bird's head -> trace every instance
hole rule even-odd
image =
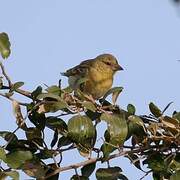
[[[119,65],[117,60],[113,55],[109,54],[103,54],[96,57],[96,59],[97,61],[101,62],[102,66],[106,68],[110,69],[114,72],[119,71],[124,69]]]

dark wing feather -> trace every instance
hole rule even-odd
[[[86,60],[82,62],[78,65],[70,69],[63,73],[61,74],[68,77],[71,76],[79,75],[84,76],[87,72],[89,68],[92,64],[94,60],[95,59],[89,59],[91,60]]]

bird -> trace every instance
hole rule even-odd
[[[63,73],[61,73],[62,75],[68,77],[68,82],[70,87],[74,90],[80,89],[83,93],[90,96],[95,100],[99,99],[103,96],[104,96],[107,91],[112,87],[114,74],[118,71],[123,70],[123,69],[118,63],[117,59],[111,54],[101,54],[94,58],[95,59],[90,59],[83,61],[78,65],[70,69]],[[80,83],[81,79],[84,79],[84,82]]]

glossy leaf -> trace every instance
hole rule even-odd
[[[42,88],[43,87],[39,86],[31,93],[31,97],[32,95],[33,99],[36,99],[38,95],[40,95],[42,92]]]
[[[0,33],[0,52],[3,59],[4,59],[8,58],[11,52],[10,46],[11,46],[8,35],[7,34],[3,32],[4,33]]]
[[[54,147],[58,140],[58,132],[57,128],[54,132],[54,134],[53,138],[51,142],[51,148],[53,148]]]
[[[83,166],[81,169],[82,176],[88,177],[92,176],[91,175],[94,171],[96,167],[96,163],[97,162],[93,163]]]
[[[12,91],[16,91],[18,89],[25,84],[23,83],[25,82],[17,82],[15,83],[14,83],[10,90]]]
[[[135,107],[131,104],[128,104],[127,109],[128,113],[132,115],[134,115],[136,111]]]
[[[124,87],[115,87],[111,89],[104,95],[103,100],[104,101],[107,97],[108,96],[111,94],[113,94],[112,97],[113,103],[114,105],[120,93],[122,92],[123,88]]]
[[[84,101],[82,104],[86,109],[92,111],[92,112],[96,112],[97,109],[93,103],[89,101]]]
[[[57,129],[59,133],[63,134],[66,133],[68,128],[67,129],[67,124],[61,119],[56,117],[50,116],[51,117],[47,117],[46,122],[46,126],[53,130]]]
[[[149,108],[151,112],[154,116],[158,118],[159,117],[163,114],[162,113],[160,109],[152,102],[149,104]]]
[[[52,93],[42,93],[38,95],[37,98],[37,99],[41,100],[39,99],[50,98],[58,101],[62,101],[61,100],[60,96]]]
[[[4,171],[3,173],[7,176],[11,177],[13,180],[19,180],[19,173],[16,171]]]
[[[97,180],[114,180],[118,179],[121,174],[122,171],[120,167],[112,167],[108,168],[99,168],[96,172],[96,176]]]
[[[73,116],[68,122],[68,137],[70,137],[76,144],[79,148],[79,150],[80,154],[84,156],[88,156],[91,150],[94,145],[96,137],[96,131],[90,118],[86,116],[76,115],[77,116]]]
[[[33,158],[33,156],[31,152],[29,151],[16,151],[12,152],[6,155],[6,161],[5,161],[8,165],[9,166],[14,169],[20,168],[25,162],[27,160],[29,160]]]
[[[37,179],[40,178],[44,178],[48,169],[46,169],[48,168],[43,165],[45,164],[43,164],[38,161],[36,161],[32,159],[32,160],[27,161],[23,164],[22,169],[27,175],[33,177]]]
[[[66,146],[72,144],[72,140],[70,138],[63,136],[60,138],[59,139],[57,147],[59,148],[63,146]]]
[[[125,118],[124,114],[111,114],[103,113],[101,117],[101,120],[103,120],[107,122],[108,129],[107,130],[110,136],[110,139],[108,143],[105,142],[102,147],[103,153],[104,153],[104,157],[106,157],[113,151],[119,147],[123,144],[126,138],[128,131],[127,123]]]

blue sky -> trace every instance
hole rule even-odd
[[[118,103],[122,108],[126,108],[127,104],[131,103],[136,106],[138,114],[144,114],[149,113],[148,109],[148,105],[151,100],[162,108],[172,101],[174,102],[169,109],[168,113],[180,109],[180,88],[179,84],[180,64],[177,60],[180,60],[180,32],[180,15],[177,8],[168,0],[151,0],[147,1],[141,0],[131,1],[109,0],[55,0],[51,1],[45,0],[13,1],[7,0],[1,2],[1,8],[0,15],[1,19],[0,26],[0,32],[6,31],[9,34],[12,45],[12,54],[5,64],[7,70],[13,81],[25,81],[25,89],[32,90],[38,85],[46,84],[51,85],[56,84],[61,77],[60,73],[86,59],[95,57],[102,53],[111,53],[117,57],[124,70],[115,76],[114,86],[124,86],[124,91],[119,99]],[[0,109],[1,129],[6,130],[12,130],[16,127],[14,118],[9,112],[11,105],[5,100],[0,98],[1,107]],[[128,161],[123,161],[119,160],[113,163],[120,165],[129,179],[139,179],[143,174],[129,165]],[[71,171],[61,174],[62,179],[67,179],[72,172]],[[67,79],[63,78],[63,85],[67,86]],[[71,163],[72,157],[67,160],[65,164]],[[144,179],[151,179],[149,176]]]

